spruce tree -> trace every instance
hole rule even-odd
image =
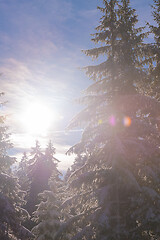
[[[82,123],[85,127],[81,142],[73,147],[73,151],[83,154],[89,151],[90,155],[84,165],[74,172],[69,179],[69,185],[71,196],[64,204],[66,212],[70,213],[70,218],[66,223],[62,225],[56,236],[57,240],[65,239],[65,232],[69,233],[71,240],[85,239],[104,240],[144,240],[151,239],[158,240],[160,233],[159,227],[160,215],[160,197],[159,186],[160,182],[159,153],[160,155],[159,143],[158,118],[160,107],[159,103],[154,99],[141,95],[139,87],[146,77],[146,72],[143,68],[143,40],[146,34],[142,33],[143,28],[136,28],[137,16],[134,9],[130,8],[130,0],[104,0],[104,8],[99,8],[103,15],[101,19],[100,24],[96,29],[98,32],[94,34],[92,40],[96,43],[101,43],[100,47],[84,51],[86,55],[96,58],[104,54],[105,61],[95,66],[89,66],[85,68],[87,73],[95,82],[87,88],[86,94],[81,101],[86,104],[86,108],[77,115],[72,121],[70,125],[71,128],[79,126]],[[75,210],[71,215],[71,207]]]
[[[62,181],[60,178],[60,173],[57,168],[57,165],[59,161],[54,156],[55,152],[55,148],[53,146],[51,142],[49,142],[45,152],[45,158],[46,160],[49,164],[49,166],[52,170],[52,174],[49,180],[49,190],[46,190],[41,193],[39,193],[39,197],[41,200],[40,204],[38,204],[37,208],[33,215],[34,215],[33,219],[36,223],[36,225],[32,230],[35,235],[37,240],[54,240],[55,238],[56,233],[61,225],[60,220],[61,218],[60,207],[62,199],[61,198],[62,193],[61,192],[62,185]]]
[[[8,156],[8,149],[12,148],[12,144],[9,139],[10,135],[8,132],[8,129],[5,124],[5,118],[2,114],[0,117],[0,239],[6,240],[13,239],[30,239],[33,235],[25,228],[21,224],[24,219],[28,217],[28,213],[22,208],[23,200],[23,194],[20,190],[20,186],[19,186],[17,178],[13,176],[11,168],[12,164],[15,163],[15,158]],[[1,106],[2,107],[3,103]]]

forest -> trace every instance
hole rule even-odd
[[[42,149],[39,140],[35,141],[35,146],[31,147],[30,153],[24,152],[21,160],[14,170],[12,166],[17,160],[7,152],[14,146],[10,138],[10,126],[6,126],[6,117],[1,112],[0,119],[0,240],[110,240],[160,240],[160,0],[154,0],[150,9],[154,25],[147,21],[145,26],[138,26],[138,16],[135,9],[131,5],[130,0],[102,0],[103,6],[96,9],[102,14],[98,24],[90,40],[95,43],[95,47],[87,50],[82,50],[84,54],[97,63],[82,68],[92,82],[77,101],[85,107],[71,120],[67,127],[68,130],[83,128],[83,133],[80,141],[69,149],[66,154],[75,154],[74,162],[63,175],[58,168],[60,160],[55,157],[56,150],[54,145],[49,138],[46,148]],[[1,96],[1,109],[3,105],[3,91]]]

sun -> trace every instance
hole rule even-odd
[[[56,115],[48,106],[43,103],[39,102],[35,102],[31,103],[26,106],[25,105],[25,109],[24,113],[21,114],[20,119],[24,129],[28,134],[35,135],[46,135],[48,131],[52,124],[52,123],[56,117]]]

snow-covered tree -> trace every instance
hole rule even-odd
[[[25,228],[21,224],[24,219],[28,217],[28,213],[21,207],[23,203],[23,193],[20,191],[18,181],[13,175],[11,169],[12,164],[15,163],[15,158],[9,156],[8,151],[12,146],[9,138],[10,134],[8,133],[8,129],[5,124],[5,118],[2,114],[0,117],[0,239],[6,240],[13,239],[30,239],[33,235]]]
[[[73,173],[77,170],[84,165],[87,160],[87,154],[78,154],[78,152],[73,163],[70,168],[68,168],[66,173],[64,177],[65,184],[66,182],[67,184],[67,182],[69,178],[72,174]],[[73,153],[72,148],[66,153],[69,154]]]
[[[22,195],[19,189],[19,186],[17,182],[17,178],[14,178],[14,177],[3,172],[1,172],[0,175],[0,239],[6,240],[19,239],[29,239],[33,238],[33,234],[29,233],[31,232],[25,228],[22,224],[23,221],[28,218],[28,213],[21,207],[23,204],[23,200]]]
[[[58,230],[61,224],[60,219],[61,221],[61,216],[60,207],[62,199],[62,181],[60,178],[60,173],[57,168],[57,165],[59,161],[54,157],[55,152],[55,148],[53,146],[51,142],[50,141],[46,149],[45,154],[46,161],[48,161],[48,163],[52,165],[51,167],[52,171],[52,175],[49,180],[49,185],[50,189],[46,190],[39,194],[39,197],[41,200],[40,204],[38,204],[37,209],[33,214],[34,216],[33,220],[35,221],[37,225],[32,230],[35,235],[37,240],[54,240],[55,238],[56,233]]]
[[[44,191],[45,190],[49,190],[49,188],[48,181],[52,174],[54,167],[54,165],[53,160],[51,156],[52,154],[55,150],[50,143],[44,154],[42,151],[40,145],[38,141],[36,141],[36,146],[32,149],[31,156],[32,156],[29,160],[28,172],[28,176],[31,183],[30,185],[30,189],[29,194],[27,200],[26,209],[32,217],[32,213],[36,210],[36,205],[39,203],[38,194]],[[34,221],[30,220],[26,222],[26,226],[30,229],[31,229],[35,226]]]
[[[96,58],[104,54],[105,61],[95,66],[89,66],[85,68],[87,73],[95,82],[87,88],[86,94],[81,101],[87,106],[71,121],[70,128],[76,127],[82,124],[85,128],[82,137],[81,142],[73,147],[74,152],[84,153],[89,152],[90,154],[84,165],[75,171],[69,178],[69,186],[71,197],[64,202],[62,206],[70,215],[70,219],[63,224],[56,235],[56,240],[65,239],[65,233],[70,234],[70,240],[77,240],[81,239],[92,240],[145,240],[150,239],[157,240],[160,236],[159,224],[160,218],[160,194],[159,190],[160,178],[160,164],[159,159],[160,153],[159,142],[159,128],[158,130],[160,104],[155,100],[146,96],[140,95],[141,89],[139,89],[146,76],[146,72],[143,69],[143,39],[146,35],[142,32],[143,28],[136,28],[137,16],[134,9],[130,8],[130,0],[104,0],[104,8],[99,8],[103,14],[99,26],[95,29],[99,32],[95,33],[92,40],[96,43],[101,43],[100,47],[84,51],[86,55]],[[71,209],[75,210],[71,214]]]

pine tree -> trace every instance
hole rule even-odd
[[[46,190],[39,194],[39,197],[41,200],[40,204],[37,206],[37,210],[33,213],[34,216],[33,220],[38,224],[32,230],[35,235],[37,240],[54,240],[56,232],[57,232],[61,224],[60,222],[61,216],[60,210],[61,200],[62,202],[61,195],[62,181],[60,178],[60,173],[57,168],[57,165],[59,161],[54,157],[55,152],[55,148],[53,146],[51,142],[49,142],[45,152],[45,157],[49,164],[49,168],[50,166],[52,170],[52,175],[49,180],[49,185],[50,189]]]
[[[18,182],[16,177],[13,176],[11,169],[12,164],[15,163],[15,158],[11,157],[8,155],[8,151],[12,146],[12,145],[9,138],[10,134],[8,133],[8,129],[5,124],[5,118],[1,114],[0,119],[0,239],[6,240],[13,239],[30,239],[33,235],[25,228],[21,225],[22,221],[26,218],[28,217],[28,213],[21,207],[23,203],[23,195],[19,188]]]
[[[147,62],[150,63],[150,72],[151,84],[151,88],[152,90],[150,94],[156,98],[158,100],[160,100],[160,0],[154,0],[154,4],[152,6],[153,11],[152,14],[156,25],[154,26],[148,23],[148,24],[150,28],[150,33],[153,34],[154,34],[154,43],[148,44],[149,45],[149,49],[148,49],[150,54]]]
[[[130,6],[130,0],[104,0],[104,8],[99,8],[103,14],[100,24],[96,29],[98,31],[92,40],[96,43],[101,43],[100,47],[85,51],[86,55],[96,58],[103,54],[107,60],[95,66],[89,66],[85,68],[88,75],[95,81],[86,91],[86,96],[80,101],[86,104],[86,108],[77,115],[70,124],[70,127],[76,127],[82,124],[86,126],[80,143],[73,147],[74,152],[84,153],[89,152],[90,154],[85,164],[73,173],[69,180],[71,197],[64,203],[65,209],[70,214],[70,218],[66,223],[62,225],[56,236],[57,240],[65,239],[65,232],[70,233],[72,240],[84,239],[105,240],[144,240],[151,239],[158,240],[160,233],[159,229],[160,213],[160,194],[159,190],[160,178],[159,158],[160,154],[159,143],[159,132],[157,126],[160,107],[159,103],[153,99],[139,94],[141,90],[139,87],[146,77],[146,72],[143,68],[143,40],[146,34],[142,33],[143,28],[136,28],[135,26],[138,20],[134,10]],[[71,215],[72,208],[76,211]]]

